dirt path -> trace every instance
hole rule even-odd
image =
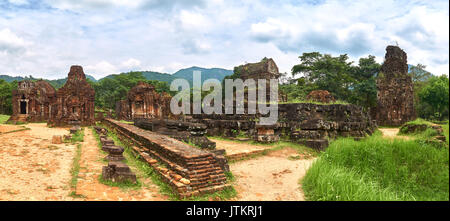
[[[397,135],[399,131],[399,128],[380,128],[378,129],[382,132],[383,136],[384,137],[393,139],[394,138],[409,139],[411,138],[407,136]]]
[[[137,177],[142,183],[142,187],[136,190],[130,189],[125,189],[110,186],[100,183],[99,178],[102,172],[102,167],[108,164],[101,159],[107,155],[101,151],[97,145],[97,141],[95,138],[91,129],[86,128],[85,131],[84,141],[82,144],[82,149],[80,163],[80,171],[78,176],[78,180],[76,188],[76,194],[85,197],[80,199],[84,200],[113,201],[133,201],[137,200],[156,201],[166,200],[168,198],[159,194],[159,188],[150,181],[152,180],[144,178],[140,172],[131,166],[130,167],[132,171],[136,173]]]
[[[68,130],[63,128],[48,128],[45,123],[23,125],[31,130],[16,132],[0,135],[0,200],[71,200],[68,196],[70,192],[70,188],[69,184],[71,177],[70,171],[75,150],[75,145],[57,144],[51,144],[52,135],[61,135],[68,134]],[[9,125],[0,125],[3,128],[9,128]]]
[[[304,176],[314,159],[299,159],[297,160],[287,159],[291,156],[298,155],[297,151],[291,148],[284,148],[284,149],[272,152],[267,155],[252,159],[234,163],[229,166],[236,179],[234,186],[239,195],[236,200],[247,201],[272,201],[276,200],[289,201],[301,201],[305,200],[298,181]],[[237,143],[234,145],[238,146],[241,144]]]
[[[10,125],[0,124],[0,134],[9,132],[17,130],[23,129],[24,127],[17,125]]]

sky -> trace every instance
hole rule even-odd
[[[27,76],[50,79],[65,78],[71,65],[82,65],[85,72],[98,79],[108,75],[131,71],[154,71],[166,73],[173,73],[180,69],[195,66],[210,68],[216,67],[230,69],[241,64],[257,62],[264,57],[273,58],[282,72],[290,73],[292,66],[299,63],[298,57],[303,53],[315,51],[336,56],[340,54],[348,54],[351,60],[357,62],[359,58],[374,55],[379,63],[383,62],[386,45],[399,45],[408,55],[408,63],[415,65],[419,63],[426,65],[426,69],[436,75],[449,74],[449,1],[410,1],[374,0],[364,1],[306,0],[302,1],[290,0],[271,1],[267,0],[118,0],[0,0],[0,75]]]

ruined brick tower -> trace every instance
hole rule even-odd
[[[52,107],[51,117],[49,120],[49,125],[61,126],[71,124],[73,123],[85,126],[95,124],[94,112],[95,112],[94,102],[95,98],[95,91],[86,80],[86,77],[81,66],[71,66],[67,81],[64,86],[57,91],[56,96],[56,100]]]
[[[51,116],[50,117],[51,110],[51,106],[55,99],[56,94],[56,90],[47,82],[43,80],[39,80],[35,82],[29,80],[25,80],[18,83],[18,88],[12,91],[12,101],[13,113],[11,117],[7,122],[39,122],[48,120]]]
[[[376,82],[377,86],[377,106],[373,113],[378,125],[389,126],[398,126],[408,121],[415,119],[414,98],[413,85],[411,77],[408,75],[407,54],[397,46],[387,46],[386,50],[385,61],[382,66]]]
[[[116,103],[116,113],[117,119],[122,120],[131,120],[144,118],[148,119],[155,118],[170,118],[171,115],[170,110],[170,101],[172,97],[168,94],[164,92],[158,93],[153,85],[143,82],[138,82],[138,84],[130,90],[127,94],[127,98]]]

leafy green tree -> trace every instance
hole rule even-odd
[[[430,77],[428,81],[424,87],[420,91],[418,95],[421,103],[426,103],[431,109],[434,116],[440,120],[443,120],[444,116],[448,118],[449,107],[449,78],[445,75],[443,75],[438,77],[434,76]]]
[[[430,105],[426,103],[420,102],[419,95],[419,93],[433,75],[429,72],[425,70],[426,66],[419,63],[415,66],[411,66],[410,69],[409,75],[411,76],[413,82],[414,92],[414,102],[415,108],[417,113],[419,113],[419,116],[424,118],[428,118],[433,115],[432,111],[433,111]]]
[[[110,77],[104,78],[97,82],[88,81],[94,88],[96,92],[96,96],[95,100],[97,108],[114,110],[117,102],[126,98],[128,92],[132,87],[136,86],[139,81],[146,82],[155,86],[155,90],[159,93],[166,92],[173,95],[173,92],[170,91],[169,83],[155,80],[147,80],[142,74],[142,72],[129,72],[127,73],[122,73],[118,75],[114,75]]]
[[[299,57],[301,62],[300,64],[293,66],[292,71],[293,76],[299,75],[299,74],[303,76],[305,80],[305,84],[309,90],[327,90],[335,96],[335,98],[343,100],[349,97],[351,93],[350,88],[353,81],[351,74],[351,66],[352,62],[347,61],[349,57],[345,54],[334,57],[328,54],[323,55],[318,52],[313,52],[309,53],[304,53]]]
[[[353,84],[351,87],[352,92],[349,98],[349,102],[363,107],[367,109],[370,108],[375,107],[377,103],[377,95],[376,80],[375,80],[377,73],[380,71],[381,65],[375,61],[375,56],[370,55],[366,58],[360,58],[359,61],[358,66],[354,66],[352,72]]]
[[[412,80],[414,84],[422,82],[426,82],[432,75],[431,73],[425,70],[426,66],[419,63],[415,66],[411,66],[409,74],[412,78]]]
[[[14,81],[10,83],[7,82],[2,79],[0,79],[0,114],[5,114],[9,115],[12,114],[12,90],[16,89],[17,87],[17,81]]]

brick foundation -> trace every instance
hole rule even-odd
[[[223,169],[222,169],[212,153],[192,147],[182,142],[164,135],[141,129],[133,125],[126,124],[110,119],[104,119],[103,123],[116,133],[121,139],[129,141],[133,144],[133,151],[137,154],[160,174],[164,181],[170,185],[180,197],[186,197],[219,191],[228,186],[226,177]]]

